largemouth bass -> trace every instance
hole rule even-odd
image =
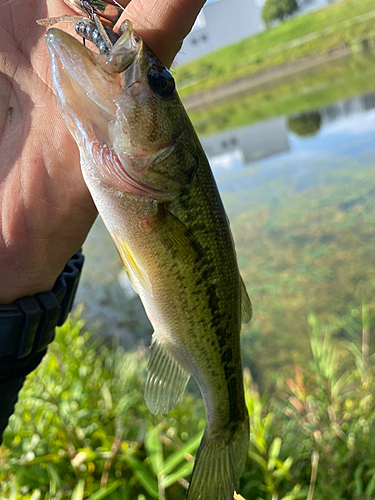
[[[82,173],[100,214],[113,239],[133,287],[140,296],[154,329],[145,393],[146,404],[153,414],[170,412],[184,391],[191,374],[197,382],[204,400],[207,420],[204,435],[198,451],[188,492],[188,500],[231,500],[245,463],[249,440],[249,424],[244,395],[240,349],[240,321],[250,321],[251,305],[239,273],[231,231],[209,164],[189,119],[178,97],[173,77],[133,30],[130,22],[125,22],[121,36],[106,55],[94,53],[68,34],[57,29],[50,29],[46,36],[52,63],[53,79],[60,108],[66,123],[80,150]]]

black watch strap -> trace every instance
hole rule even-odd
[[[80,276],[84,260],[81,249],[69,260],[51,291],[39,293],[33,296],[20,298],[11,304],[0,305],[0,356],[12,356],[18,359],[23,358],[34,352],[42,352],[53,339],[56,326],[61,326],[65,321],[72,307]]]

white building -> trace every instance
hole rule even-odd
[[[237,151],[239,154],[243,163],[247,164],[289,150],[288,133],[284,117],[279,117],[246,126],[218,133],[202,138],[201,142],[206,154],[211,159]]]
[[[261,8],[259,4],[259,0],[208,0],[200,13],[194,26],[191,32],[185,39],[181,50],[177,57],[177,62],[183,63],[203,55],[219,48],[255,34],[263,30],[264,26],[261,17]]]
[[[262,10],[265,0],[207,0],[192,30],[185,39],[181,50],[177,56],[176,61],[179,63],[183,63],[201,56],[222,47],[251,36],[264,30],[265,26],[262,20]],[[297,14],[322,7],[337,0],[298,0],[300,8]]]

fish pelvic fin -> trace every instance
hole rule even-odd
[[[152,293],[152,289],[147,273],[137,261],[135,257],[132,253],[125,241],[115,234],[112,234],[115,245],[120,257],[130,282],[134,290],[139,294],[140,288],[141,287],[148,291],[150,293]]]
[[[237,491],[239,480],[243,470],[247,456],[249,441],[249,422],[248,417],[243,421],[231,423],[227,428],[221,429],[211,434],[207,428],[206,429],[198,450],[187,496],[187,500],[232,500],[234,491]]]
[[[240,281],[241,301],[241,320],[243,324],[247,323],[251,320],[252,316],[252,306],[251,301],[248,295],[245,284],[244,283],[242,277],[240,277]]]
[[[154,333],[152,346],[153,350],[147,368],[147,376],[145,388],[145,400],[148,408],[152,414],[162,413],[163,414],[168,413],[173,409],[184,392],[190,376],[178,363],[166,349]]]

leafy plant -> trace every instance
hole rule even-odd
[[[202,401],[188,393],[168,417],[150,415],[143,402],[143,387],[146,358],[142,352],[125,353],[122,349],[99,345],[84,328],[79,316],[75,316],[58,331],[56,340],[40,367],[29,377],[21,393],[15,415],[11,418],[0,453],[1,500],[134,500],[184,500],[186,493],[187,481],[201,437],[204,423]],[[375,445],[375,357],[371,349],[371,315],[367,304],[363,304],[358,313],[362,321],[362,338],[338,339],[333,334],[337,325],[319,323],[315,315],[309,317],[312,357],[304,368],[296,364],[294,377],[285,379],[279,374],[277,388],[261,395],[247,368],[244,374],[245,392],[250,418],[251,434],[248,458],[236,500],[337,500],[345,498],[372,500],[375,494],[375,457],[372,451]],[[353,323],[348,315],[348,325]]]
[[[2,486],[1,500],[19,499],[30,500],[87,500],[145,498],[164,498],[168,488],[176,487],[177,482],[191,473],[193,465],[192,453],[196,452],[201,436],[204,422],[201,402],[188,394],[181,403],[182,412],[173,412],[167,417],[154,417],[148,412],[143,399],[146,359],[143,352],[127,354],[120,348],[102,345],[84,330],[82,322],[77,315],[58,330],[56,339],[42,363],[34,373],[29,376],[20,394],[19,403],[4,435],[4,444],[0,452],[0,482]],[[178,492],[182,489],[177,483]]]

